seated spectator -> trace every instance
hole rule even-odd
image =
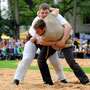
[[[4,48],[4,45],[2,41],[0,44],[1,49],[3,46]]]
[[[87,50],[86,57],[89,58],[90,58],[90,45],[87,45]]]
[[[84,48],[82,44],[80,44],[79,47],[79,51],[84,51]]]
[[[7,51],[8,59],[11,60],[15,60],[15,57],[13,51],[12,45],[11,44]]]
[[[18,46],[17,48],[16,44],[14,44],[13,49],[13,53],[15,57],[15,59],[18,59],[18,54],[17,50]]]
[[[4,46],[2,49],[2,50],[4,57],[4,61],[6,59],[7,55],[6,47]]]
[[[3,52],[1,46],[0,48],[0,59],[3,60],[4,58]]]
[[[23,45],[20,45],[17,49],[18,54],[20,58],[18,59],[22,59],[23,52],[24,48]]]
[[[76,38],[74,40],[74,44],[76,47],[75,48],[79,49],[80,40]]]

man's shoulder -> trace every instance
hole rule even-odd
[[[48,16],[52,16],[56,17],[57,15],[55,13],[51,12]]]
[[[34,25],[36,21],[40,19],[38,16],[36,17],[35,17],[32,23],[32,27]]]
[[[52,13],[51,13],[47,16],[46,16],[44,20],[48,22],[54,20],[56,17],[56,15]]]
[[[35,17],[33,21],[35,21],[41,18],[37,16],[38,17]]]
[[[60,14],[56,15],[55,13],[51,12],[48,16],[60,17],[62,17],[62,15]]]

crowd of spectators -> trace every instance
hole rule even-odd
[[[12,38],[8,40],[3,39],[1,40],[0,41],[0,60],[11,60],[22,59],[23,53],[25,42],[25,40],[20,39],[16,40]],[[90,40],[83,40],[75,38],[73,40],[74,45],[74,49],[72,50],[77,51],[85,51],[86,53],[85,54],[85,58],[90,58]],[[59,56],[61,57],[64,55]]]
[[[12,38],[8,40],[3,39],[1,40],[0,41],[0,60],[11,60],[22,59],[23,52],[24,48],[24,44],[25,44],[24,40],[18,39],[16,42],[16,40]]]
[[[74,40],[72,40],[74,44],[73,51],[74,57],[77,58],[86,58],[90,59],[90,39],[88,40],[79,39],[76,37],[74,38],[72,39]],[[60,58],[64,58],[64,56],[62,52],[57,51],[57,53]]]
[[[74,51],[85,51],[85,58],[90,58],[90,40],[86,40],[75,38],[73,39],[74,47]],[[79,57],[80,57],[80,56],[79,55]]]

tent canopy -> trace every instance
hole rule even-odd
[[[28,32],[27,30],[26,32],[20,33],[20,39],[26,39],[26,34],[27,36]],[[4,33],[1,35],[1,39],[10,39],[11,37],[4,34]]]
[[[4,34],[4,33],[1,35],[1,39],[10,39],[11,37]]]
[[[26,34],[27,36],[28,32],[27,30],[26,32],[20,33],[20,39],[26,39]]]

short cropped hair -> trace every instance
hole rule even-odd
[[[46,27],[46,24],[44,20],[40,19],[37,21],[36,21],[33,27],[34,29],[39,28],[42,30],[42,29]]]
[[[46,3],[44,3],[39,6],[39,10],[42,9],[44,10],[49,9],[50,11],[50,8],[48,4]]]

